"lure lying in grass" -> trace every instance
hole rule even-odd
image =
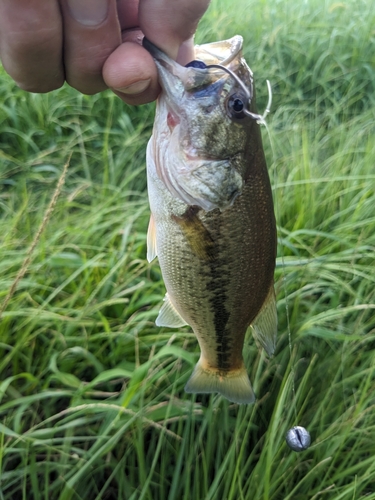
[[[201,357],[185,388],[186,392],[199,393],[218,392],[231,401],[239,403],[252,403],[255,398],[243,360],[242,351],[246,329],[252,324],[255,337],[270,355],[274,351],[277,325],[276,308],[273,280],[276,250],[276,234],[271,189],[263,151],[259,124],[260,116],[256,114],[252,73],[242,56],[242,38],[237,36],[229,40],[196,47],[196,60],[185,67],[179,65],[146,40],[144,44],[156,61],[163,91],[158,100],[154,128],[147,150],[148,187],[151,212],[147,243],[149,262],[158,256],[167,291],[166,297],[155,324],[159,326],[177,327],[188,324],[193,328],[201,349]]]
[[[311,437],[308,431],[303,427],[299,426],[295,426],[288,430],[286,437],[286,441],[288,446],[294,451],[299,452],[304,451],[308,449],[311,443]]]

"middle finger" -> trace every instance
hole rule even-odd
[[[74,88],[85,94],[94,94],[107,88],[102,76],[102,70],[104,63],[108,57],[121,43],[121,31],[117,13],[116,0],[60,0],[63,17],[64,35],[64,60],[66,81]]]

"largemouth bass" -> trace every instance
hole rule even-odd
[[[154,58],[158,69],[162,92],[158,99],[153,134],[148,144],[147,157],[148,188],[151,216],[147,239],[149,262],[158,256],[167,293],[156,322],[158,326],[177,327],[188,324],[193,328],[201,348],[201,356],[185,388],[188,393],[205,393],[218,392],[232,402],[253,403],[255,397],[244,363],[242,353],[246,330],[252,324],[255,340],[270,354],[274,352],[277,324],[274,284],[274,273],[276,253],[276,231],[271,188],[264,155],[255,102],[252,73],[242,56],[242,37],[236,36],[229,40],[196,47],[196,60],[183,68],[147,40],[143,44]]]

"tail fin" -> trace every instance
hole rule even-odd
[[[200,358],[192,374],[185,387],[186,393],[213,393],[217,392],[232,402],[242,404],[253,404],[256,399],[245,367],[231,371],[226,372],[222,372],[215,370],[203,368],[202,363]]]

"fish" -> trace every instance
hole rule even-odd
[[[255,396],[242,355],[246,331],[251,325],[256,343],[271,356],[276,348],[277,316],[274,284],[277,238],[271,186],[263,148],[260,127],[261,117],[257,114],[253,74],[242,55],[243,39],[238,35],[228,40],[195,46],[195,60],[182,67],[148,40],[142,43],[154,58],[162,91],[157,101],[153,131],[147,147],[147,183],[151,215],[147,235],[147,258],[150,263],[157,256],[166,288],[165,297],[155,325],[176,328],[190,324],[199,343],[201,355],[185,388],[186,393],[219,393],[233,403],[248,404],[255,402]]]

